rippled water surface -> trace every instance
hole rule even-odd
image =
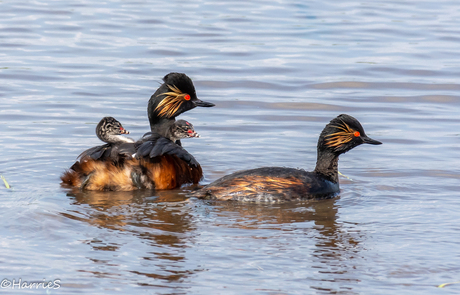
[[[0,98],[1,146],[0,172],[14,189],[0,188],[0,279],[44,282],[59,279],[59,290],[32,290],[28,293],[83,294],[131,293],[174,294],[460,294],[460,283],[437,289],[438,284],[460,281],[460,156],[460,82],[460,7],[456,1],[230,1],[10,1],[0,1]],[[189,189],[162,192],[144,191],[125,193],[70,192],[60,186],[59,175],[74,162],[80,152],[99,143],[93,130],[102,116],[113,115],[137,138],[149,130],[146,109],[148,99],[167,72],[184,72],[193,79],[199,99],[216,103],[214,108],[197,108],[180,116],[192,122],[202,138],[182,141],[185,147],[199,160],[205,173],[204,184],[237,170],[267,166],[282,166],[314,169],[317,137],[327,122],[343,112],[359,118],[369,136],[385,143],[380,146],[361,146],[342,156],[338,169],[349,178],[341,177],[341,196],[331,200],[278,204],[247,204],[208,202],[184,197]],[[11,286],[2,291],[13,293]]]

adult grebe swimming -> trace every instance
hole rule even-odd
[[[323,130],[319,138],[317,148],[317,159],[316,168],[311,172],[293,168],[275,167],[267,167],[241,171],[225,176],[195,192],[190,195],[200,198],[223,200],[229,200],[259,202],[270,202],[333,197],[339,192],[338,168],[338,160],[340,155],[364,143],[378,145],[382,143],[368,137],[358,120],[346,114],[342,114],[332,120]]]

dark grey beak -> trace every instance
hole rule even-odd
[[[205,107],[211,107],[215,106],[215,104],[207,102],[202,101],[198,99],[196,100],[195,100],[192,102],[196,105],[194,106]]]
[[[364,142],[365,143],[367,144],[378,145],[382,144],[382,142],[372,139],[366,136],[363,136],[362,138]]]

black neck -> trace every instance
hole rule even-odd
[[[168,129],[170,125],[175,122],[175,118],[171,118],[159,117],[155,115],[149,117],[151,131],[154,132],[162,134],[162,133],[167,127]]]
[[[147,110],[149,120],[151,129],[152,132],[156,132],[160,125],[163,125],[165,122],[169,122],[170,119],[162,117],[159,117],[158,113],[155,111],[158,105],[164,97],[159,95],[160,93],[167,92],[164,90],[167,90],[165,84],[162,84],[150,98],[148,103]],[[174,121],[174,117],[172,120]]]
[[[318,156],[316,165],[315,172],[320,174],[330,181],[334,183],[338,183],[338,162],[339,156],[329,151],[318,151]]]

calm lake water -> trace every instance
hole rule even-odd
[[[93,294],[327,294],[460,294],[460,283],[437,289],[438,284],[460,281],[460,131],[460,7],[457,1],[281,1],[50,1],[0,1],[0,98],[1,146],[0,172],[14,189],[0,188],[0,272],[3,285],[13,281],[43,282],[59,280],[60,289],[20,290],[5,287],[4,293]],[[100,144],[93,131],[98,121],[106,115],[117,117],[136,139],[149,130],[146,109],[148,100],[167,72],[184,72],[193,78],[199,99],[217,104],[214,108],[198,108],[179,116],[193,123],[201,138],[182,141],[201,164],[205,175],[204,184],[237,170],[267,166],[315,168],[317,139],[323,127],[338,114],[346,113],[359,118],[369,136],[384,143],[380,146],[361,146],[342,156],[338,170],[349,178],[341,177],[341,195],[336,199],[284,204],[247,204],[211,202],[185,198],[188,188],[165,192],[144,191],[124,193],[71,192],[61,187],[59,177],[82,150]]]

